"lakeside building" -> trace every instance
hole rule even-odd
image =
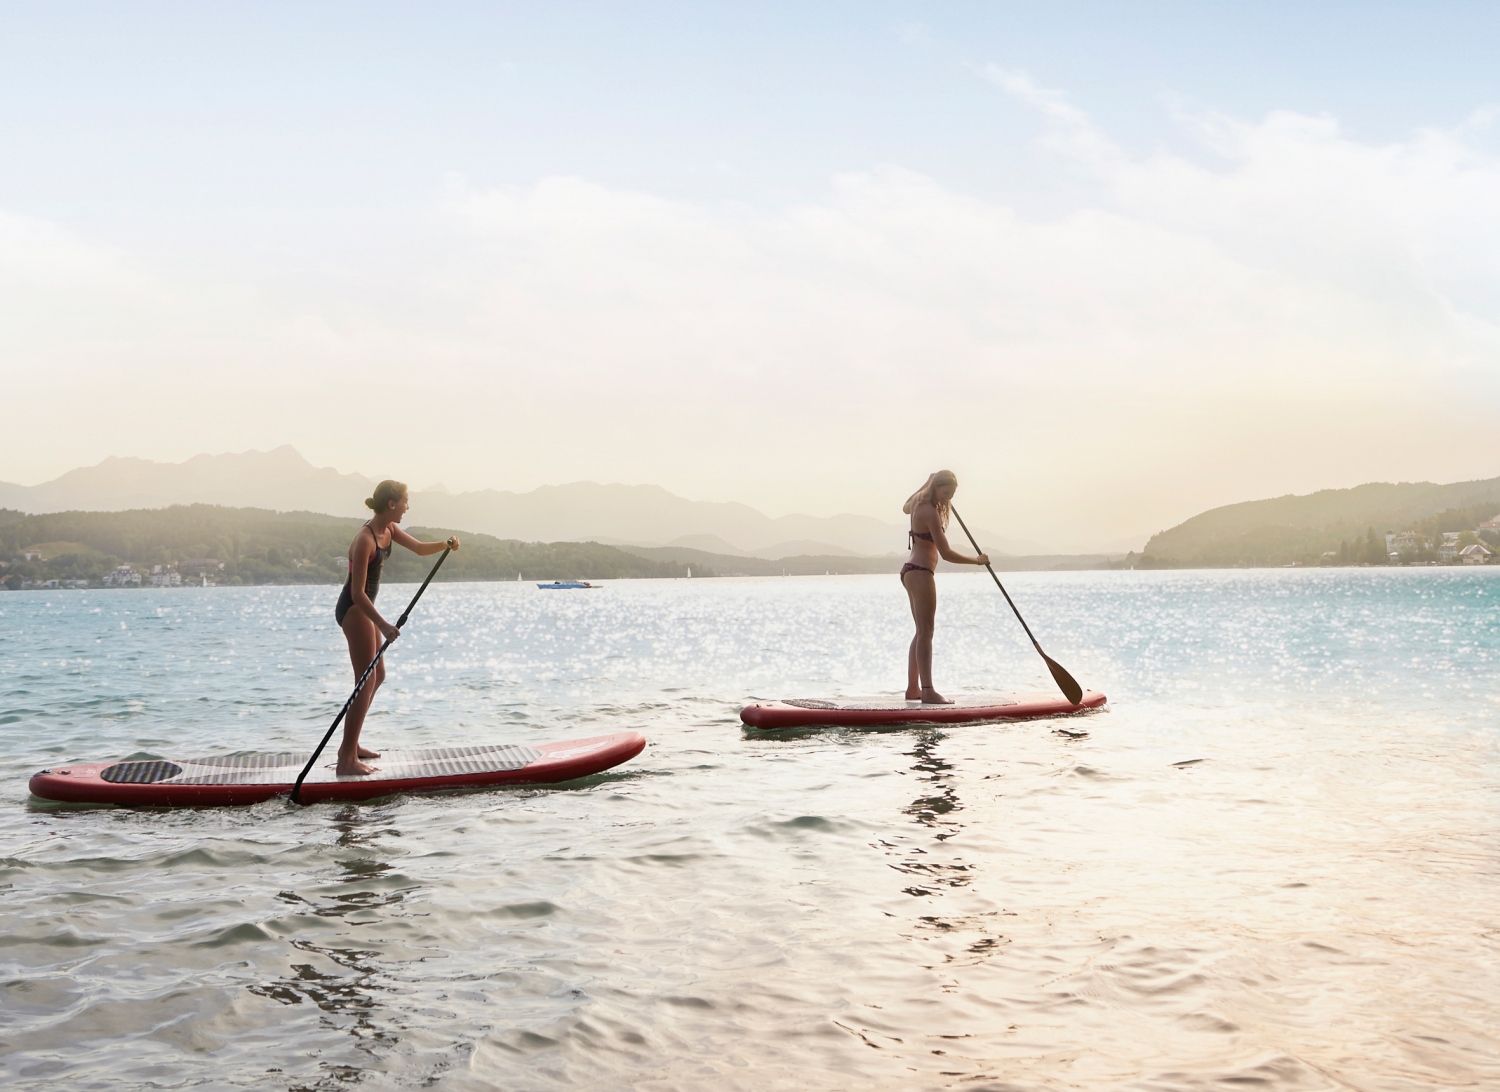
[[[163,572],[154,572],[150,578],[150,586],[155,587],[182,587],[182,577],[180,573],[173,571],[165,571]]]
[[[1385,537],[1388,551],[1397,553],[1408,550],[1419,551],[1426,548],[1427,540],[1425,536],[1417,532],[1408,530],[1394,533],[1387,533]]]
[[[142,583],[142,573],[135,571],[129,564],[123,564],[103,576],[100,583],[106,587],[140,587]]]
[[[1436,564],[1480,564],[1500,561],[1493,537],[1486,543],[1463,545],[1464,538],[1472,539],[1477,535],[1500,535],[1500,513],[1493,518],[1480,523],[1475,531],[1443,531],[1432,538],[1414,530],[1388,531],[1384,537],[1389,563],[1393,565],[1416,564],[1433,564],[1433,560],[1419,561],[1418,558],[1425,554],[1430,558],[1435,554]],[[1324,557],[1337,556],[1331,552]]]
[[[1428,547],[1426,536],[1414,531],[1408,530],[1400,532],[1389,532],[1384,536],[1388,557],[1393,564],[1401,563],[1404,555],[1416,555]]]

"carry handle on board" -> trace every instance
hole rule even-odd
[[[351,694],[296,779],[291,795],[291,800],[301,805],[300,790],[303,782],[333,734],[345,717],[353,702],[361,691],[367,680],[395,638],[387,638],[357,682]],[[452,551],[452,546],[448,545],[396,623],[396,629],[401,629],[438,570]]]
[[[991,566],[986,562],[986,568],[1018,619],[1034,647],[1047,665],[1052,676],[1066,698],[1074,705],[1080,704],[1083,694],[1082,688],[1062,666],[1048,656],[1042,649]],[[949,507],[958,520],[966,536],[977,553],[983,553],[956,509]]]

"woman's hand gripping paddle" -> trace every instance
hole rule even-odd
[[[986,567],[1019,621],[1036,650],[1045,662],[1058,686],[1069,702],[1075,705],[1080,704],[1083,694],[1082,688],[1066,670],[1044,652],[1001,583],[993,568],[987,562]],[[983,553],[956,509],[952,509],[954,515],[958,520],[976,553]]]
[[[369,677],[395,638],[387,638],[355,685],[354,689],[297,778],[290,795],[293,802],[301,804],[300,789],[304,780],[313,767],[329,740],[344,718]],[[395,625],[398,630],[404,627],[412,611],[453,547],[449,545],[443,552]]]

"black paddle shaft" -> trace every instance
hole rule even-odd
[[[300,804],[300,788],[333,734],[343,720],[368,679],[395,638],[387,638],[358,680],[351,694],[334,720],[297,778],[291,793],[291,801]],[[404,627],[412,611],[452,549],[449,545],[444,551],[396,623],[397,630]]]
[[[986,568],[1009,605],[1038,653],[1046,663],[1055,681],[1069,702],[1075,705],[1080,704],[1083,694],[1082,688],[1064,668],[1045,653],[1031,631],[992,567],[986,562]],[[958,520],[964,532],[978,555],[985,552],[980,548],[956,509],[950,509]]]

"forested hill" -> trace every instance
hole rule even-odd
[[[1449,484],[1419,483],[1374,483],[1348,488],[1234,504],[1207,511],[1151,538],[1145,548],[1144,557],[1172,564],[1217,566],[1272,565],[1314,561],[1329,551],[1338,551],[1343,543],[1365,542],[1372,531],[1375,535],[1415,528],[1429,533],[1466,530],[1500,512],[1500,478]]]
[[[279,513],[266,510],[193,505],[117,512],[69,512],[34,516],[0,509],[0,560],[9,563],[0,573],[6,581],[83,578],[96,581],[119,564],[128,563],[148,574],[157,565],[207,573],[220,584],[341,583],[346,575],[346,552],[361,520],[306,512]],[[687,575],[684,564],[643,558],[613,547],[590,542],[525,543],[461,530],[410,527],[415,537],[431,540],[459,534],[463,547],[447,559],[437,579],[450,581],[579,578],[677,577]],[[420,558],[397,547],[384,570],[389,581],[420,581],[435,558]],[[27,550],[41,555],[28,561],[21,556]],[[713,575],[696,566],[694,575]]]

